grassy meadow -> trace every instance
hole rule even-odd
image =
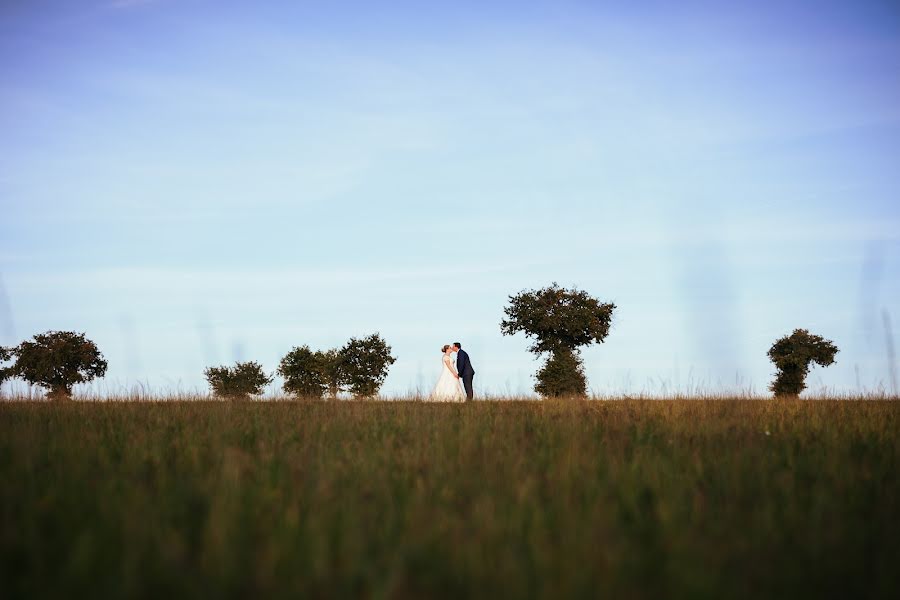
[[[900,404],[891,401],[625,400],[610,401],[494,402],[454,405],[413,402],[0,402],[0,592],[4,598],[85,597],[421,597],[832,598],[897,597],[900,583]]]

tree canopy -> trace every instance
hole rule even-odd
[[[603,302],[578,289],[567,290],[554,283],[548,287],[536,290],[524,291],[509,297],[509,304],[504,310],[506,317],[501,323],[501,331],[505,336],[521,332],[534,340],[529,350],[535,353],[552,352],[560,348],[574,350],[592,343],[602,343],[609,334],[615,304]]]

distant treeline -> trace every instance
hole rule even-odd
[[[510,297],[500,328],[503,335],[513,335],[520,332],[533,339],[529,351],[548,357],[536,376],[535,391],[543,397],[587,397],[587,382],[580,350],[592,343],[604,343],[610,332],[615,304],[602,302],[581,290],[563,288],[554,283],[546,288],[524,291]],[[304,398],[336,397],[344,391],[357,398],[369,398],[377,395],[396,359],[391,353],[391,348],[377,332],[364,338],[351,338],[341,349],[313,350],[307,345],[296,346],[282,358],[275,372],[284,379],[283,390],[288,394]],[[105,375],[108,365],[95,343],[80,333],[69,331],[49,331],[13,347],[0,347],[0,364],[12,363],[0,368],[0,385],[8,378],[18,378],[47,389],[49,399],[71,399],[73,386]],[[812,365],[830,366],[839,350],[833,342],[803,329],[795,329],[793,333],[776,340],[767,353],[776,368],[776,377],[769,387],[776,397],[797,397],[806,387],[806,378]],[[214,396],[230,399],[244,399],[260,394],[275,378],[254,360],[228,366],[212,366],[203,371]]]

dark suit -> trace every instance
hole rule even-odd
[[[469,401],[473,400],[473,380],[475,373],[468,355],[464,350],[458,348],[457,355],[457,371],[463,382],[467,397]]]

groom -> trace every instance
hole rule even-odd
[[[460,342],[455,342],[453,345],[454,350],[457,354],[457,371],[463,382],[468,402],[473,400],[473,380],[475,373],[468,355],[462,348]]]

